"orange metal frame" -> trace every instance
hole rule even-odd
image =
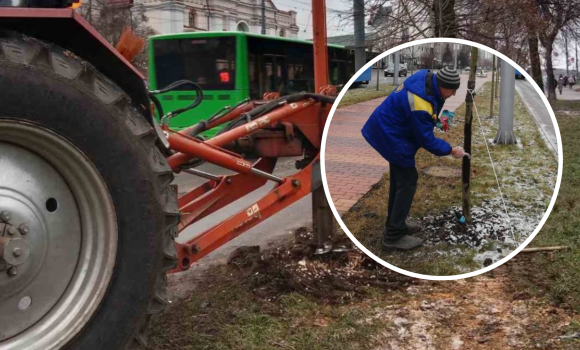
[[[182,133],[169,132],[168,138],[171,149],[178,152],[167,159],[174,172],[179,172],[181,165],[193,158],[199,158],[228,169],[235,171],[235,175],[222,176],[208,181],[179,198],[179,208],[181,215],[179,229],[180,231],[229,204],[264,185],[269,180],[261,174],[253,173],[254,169],[271,174],[275,166],[276,158],[263,158],[253,164],[239,155],[220,147],[258,130],[273,126],[282,121],[292,124],[300,130],[310,142],[319,149],[322,132],[330,107],[309,98],[293,103],[287,104],[271,112],[248,123],[235,128],[206,141],[199,140]],[[318,154],[310,164],[296,174],[284,178],[264,197],[226,220],[185,243],[178,244],[179,265],[173,272],[185,270],[193,263],[242,233],[313,191],[311,184],[313,166],[319,159]],[[231,120],[233,115],[239,115],[239,111],[233,109],[223,120]]]
[[[231,142],[264,128],[274,126],[281,122],[292,124],[320,151],[323,130],[330,108],[308,97],[303,100],[287,104],[261,117],[204,141],[187,136],[187,132],[174,133],[170,131],[168,138],[171,149],[178,152],[167,159],[174,172],[179,172],[180,166],[195,157],[237,172],[237,175],[223,176],[210,180],[179,198],[179,209],[181,213],[179,228],[180,232],[194,223],[264,185],[269,180],[261,174],[256,174],[253,169],[272,174],[277,159],[261,159],[253,164],[239,155],[221,148]],[[171,272],[178,272],[189,268],[191,264],[283,209],[312,192],[312,178],[315,164],[319,161],[319,152],[307,166],[295,174],[282,179],[271,191],[258,201],[222,222],[184,243],[177,243],[178,253],[178,267]],[[326,30],[325,0],[313,0],[314,63],[316,92],[327,94],[335,94],[337,90],[328,85],[328,68]],[[252,109],[255,105],[251,102],[245,105],[239,106],[222,117],[216,122],[208,124],[209,128],[231,121]]]

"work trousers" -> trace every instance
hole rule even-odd
[[[385,225],[385,239],[396,239],[409,233],[405,223],[408,216],[417,187],[418,173],[415,167],[409,168],[405,168],[390,164],[390,184],[387,219]]]

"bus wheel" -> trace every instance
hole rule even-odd
[[[157,138],[146,120],[133,108],[127,95],[88,63],[57,47],[11,32],[0,32],[0,171],[0,232],[6,232],[0,241],[0,350],[58,350],[117,350],[140,346],[144,341],[143,332],[151,316],[161,311],[167,303],[165,298],[166,272],[177,262],[173,238],[178,218],[175,193],[170,186],[173,175],[156,144]]]

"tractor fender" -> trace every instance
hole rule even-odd
[[[82,17],[72,9],[8,8],[0,7],[0,30],[12,30],[42,41],[57,45],[88,62],[109,79],[116,84],[130,97],[132,104],[147,120],[150,124],[154,124],[152,118],[148,93],[145,83],[145,77],[110,44]]]

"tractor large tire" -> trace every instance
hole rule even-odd
[[[4,249],[4,255],[0,254],[0,350],[115,350],[141,348],[144,343],[144,333],[151,316],[162,311],[166,303],[166,272],[176,264],[176,254],[173,240],[178,220],[176,192],[171,186],[173,174],[160,150],[157,136],[145,119],[131,105],[130,98],[117,86],[86,62],[58,47],[12,32],[0,32],[0,240],[0,249]]]

